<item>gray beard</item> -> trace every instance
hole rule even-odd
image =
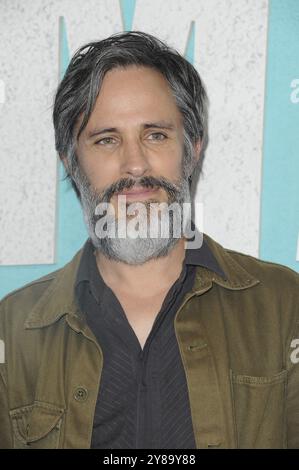
[[[149,260],[166,256],[178,242],[184,232],[184,227],[187,221],[183,219],[183,203],[187,203],[191,204],[191,198],[188,180],[182,179],[176,190],[172,194],[171,200],[167,204],[175,202],[175,211],[168,211],[169,217],[169,221],[164,217],[159,217],[158,227],[158,231],[153,238],[150,233],[150,220],[149,201],[144,201],[147,207],[146,218],[141,218],[141,224],[147,227],[145,237],[141,237],[133,238],[127,235],[124,239],[118,236],[119,223],[118,219],[111,218],[111,226],[108,222],[108,231],[113,226],[115,230],[115,237],[104,236],[98,237],[95,230],[97,221],[95,218],[95,211],[98,204],[105,201],[90,185],[86,177],[80,171],[80,175],[76,180],[81,196],[81,201],[84,219],[94,248],[110,259],[132,265],[140,265]],[[166,231],[169,234],[165,237]],[[177,233],[181,233],[179,238]]]

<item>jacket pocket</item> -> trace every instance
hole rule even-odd
[[[10,416],[12,421],[13,437],[13,445],[15,449],[44,449],[48,448],[53,449],[58,448],[64,409],[47,403],[35,402],[34,404],[18,408],[10,411]]]
[[[284,448],[286,445],[285,411],[286,395],[287,371],[283,370],[275,375],[267,376],[252,376],[235,374],[231,369],[231,382],[234,408],[236,432],[238,441],[238,448]]]

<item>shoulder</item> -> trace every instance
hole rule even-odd
[[[248,271],[259,280],[262,286],[267,287],[277,287],[280,291],[283,289],[295,289],[299,295],[299,273],[284,265],[278,263],[262,260],[253,256],[229,249],[225,249],[227,254],[241,265],[244,269]]]
[[[224,272],[228,275],[228,280],[224,281],[218,278],[217,283],[224,288],[228,288],[227,293],[222,299],[223,303],[230,295],[238,309],[242,311],[242,322],[253,321],[254,327],[248,329],[255,332],[257,324],[263,331],[272,332],[273,337],[281,337],[283,343],[289,345],[292,338],[298,337],[299,331],[299,274],[290,268],[281,264],[263,260],[253,256],[234,250],[226,248],[207,236],[207,241]],[[232,307],[230,300],[227,304]]]
[[[217,259],[222,269],[230,275],[238,275],[234,273],[247,273],[249,277],[254,278],[259,281],[260,287],[267,288],[274,288],[281,292],[284,290],[288,291],[290,290],[299,295],[299,273],[284,265],[277,263],[259,259],[259,258],[231,249],[225,248],[206,234],[204,236],[214,255]]]
[[[13,328],[18,324],[23,325],[28,315],[35,309],[36,305],[43,305],[49,310],[53,304],[57,305],[65,302],[64,295],[67,291],[71,293],[72,288],[83,249],[82,247],[67,264],[41,277],[30,282],[23,286],[8,293],[0,302],[0,329],[3,323],[9,324],[9,328]]]
[[[0,331],[3,329],[8,330],[8,328],[13,331],[17,328],[23,326],[27,316],[41,297],[44,295],[47,290],[55,280],[57,276],[64,268],[61,268],[50,273],[28,283],[23,286],[8,293],[0,302]]]
[[[18,300],[23,301],[27,300],[28,297],[31,298],[31,293],[34,292],[42,294],[47,287],[51,284],[56,277],[58,273],[62,271],[65,267],[62,267],[47,274],[31,281],[27,283],[22,286],[11,291],[2,298],[0,302],[0,307]]]

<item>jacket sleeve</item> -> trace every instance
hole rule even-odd
[[[12,435],[11,424],[9,414],[8,398],[7,393],[7,388],[5,382],[3,370],[3,364],[0,364],[0,449],[7,449],[12,448]]]
[[[0,449],[9,449],[13,447],[12,438],[12,430],[10,417],[9,412],[8,394],[7,385],[7,373],[5,359],[5,338],[4,317],[4,313],[3,300],[0,303]]]
[[[286,402],[287,424],[287,448],[299,449],[299,318],[297,317],[295,328],[294,327],[292,337],[289,343],[289,352],[287,360],[288,367],[287,384],[287,398]]]

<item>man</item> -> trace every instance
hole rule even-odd
[[[299,374],[296,346],[299,335],[299,276],[290,269],[226,249],[205,234],[197,246],[191,246],[187,227],[192,217],[181,218],[183,207],[191,201],[191,183],[200,167],[207,142],[207,95],[198,73],[183,57],[151,35],[139,32],[119,34],[83,47],[74,55],[56,94],[53,115],[57,150],[81,204],[89,235],[85,245],[66,266],[6,296],[1,302],[0,337],[5,343],[5,362],[0,365],[0,448],[161,448],[276,448],[299,447]],[[151,212],[153,204],[161,204],[159,211]],[[174,211],[167,210],[172,203]]]

